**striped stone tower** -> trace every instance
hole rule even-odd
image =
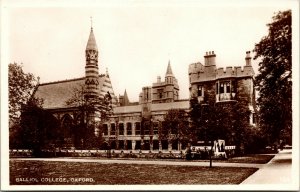
[[[85,87],[86,85],[85,96],[86,98],[95,97],[99,96],[99,80],[98,61],[98,51],[96,42],[95,37],[93,31],[93,27],[91,27],[91,29],[85,52],[86,57],[85,76]]]
[[[117,99],[114,93],[112,85],[108,71],[107,67],[106,69],[106,74],[104,76],[104,81],[102,85],[102,87],[100,93],[100,98],[104,98],[105,95],[110,94],[112,100],[111,103],[112,101],[112,106],[115,107],[117,103]]]

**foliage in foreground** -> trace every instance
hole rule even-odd
[[[33,90],[36,84],[36,80],[33,74],[24,72],[22,67],[23,66],[16,63],[10,63],[8,67],[8,75],[9,97],[9,115],[10,123],[15,123],[13,122],[17,121],[20,116],[21,110],[22,105],[27,103],[27,102],[30,98]]]
[[[286,10],[288,11],[279,12],[274,16],[272,23],[267,24],[269,31],[268,35],[262,38],[260,42],[256,44],[254,49],[255,55],[254,59],[261,59],[259,66],[259,73],[256,77],[256,86],[259,92],[258,104],[260,109],[259,114],[259,125],[262,129],[264,135],[266,135],[265,139],[271,144],[277,142],[281,139],[290,144],[291,144],[292,126],[292,40],[291,42],[292,34],[292,15],[291,10]]]

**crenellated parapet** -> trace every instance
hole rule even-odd
[[[200,62],[193,63],[189,65],[188,74],[189,72],[189,79],[191,84],[199,82],[204,82],[209,81],[226,78],[233,78],[248,77],[252,77],[254,76],[254,72],[253,68],[251,64],[251,58],[250,53],[248,50],[246,53],[246,65],[242,66],[233,67],[229,66],[225,68],[221,67],[217,69],[216,66],[215,59],[216,55],[215,55],[214,51],[210,52],[206,52],[206,55],[204,56],[205,60],[205,64],[204,65]]]
[[[252,67],[253,66],[246,66],[240,67],[242,66],[236,66],[238,67],[234,67],[218,68],[218,69],[216,73],[216,79],[227,78],[231,78],[231,77],[235,78],[244,77],[252,77],[254,75],[254,71]]]

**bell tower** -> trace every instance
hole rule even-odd
[[[85,52],[86,59],[85,74],[85,96],[86,98],[99,96],[99,80],[98,61],[98,50],[95,38],[93,31],[93,27],[91,25],[91,29],[90,33]]]

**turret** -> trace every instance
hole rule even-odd
[[[165,77],[165,80],[166,84],[172,84],[173,82],[174,75],[173,75],[171,67],[170,60],[169,60],[167,69]]]
[[[99,76],[98,67],[98,51],[96,42],[93,31],[93,30],[92,26],[91,29],[90,33],[85,52],[86,59],[85,74],[85,87],[86,85],[85,97],[94,97],[98,96],[99,92],[99,79],[98,81]]]

